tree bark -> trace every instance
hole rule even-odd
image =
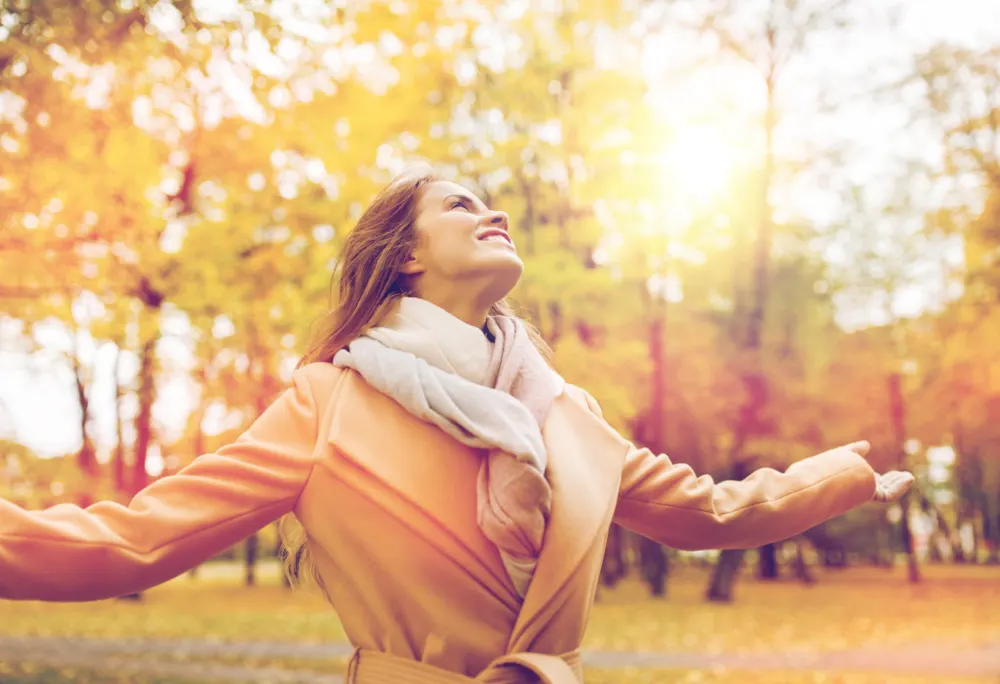
[[[898,458],[897,467],[904,470],[906,455],[904,446],[906,438],[905,417],[905,407],[901,387],[901,377],[899,373],[891,373],[888,378],[888,389],[890,401],[891,418],[894,431]],[[907,555],[908,578],[911,583],[920,582],[920,573],[915,554],[913,537],[909,521],[912,490],[903,495],[899,502],[902,512],[900,519],[900,532],[903,545]]]
[[[988,543],[988,551],[985,563],[992,565],[1000,564],[1000,493],[985,492],[983,498],[982,514],[983,526],[983,539]]]
[[[151,415],[152,405],[155,398],[155,378],[154,374],[155,364],[155,350],[156,338],[154,337],[143,343],[140,356],[139,380],[140,384],[138,393],[139,409],[136,424],[135,458],[133,464],[130,496],[144,489],[148,482],[146,467],[149,446],[151,442]]]
[[[114,414],[117,437],[112,467],[114,488],[117,494],[123,497],[127,495],[128,486],[126,472],[127,474],[126,453],[124,442],[124,426],[121,412],[122,390],[119,380],[120,367],[122,355],[120,346],[116,353],[113,382],[114,386]]]
[[[643,577],[649,586],[651,595],[658,598],[666,596],[666,584],[669,573],[669,561],[665,549],[660,543],[645,537],[639,537],[639,553]]]
[[[980,544],[982,537],[976,518],[979,516],[979,512],[977,508],[973,506],[973,513],[971,522],[972,536],[972,547],[971,554],[973,563],[978,565],[980,558]]]
[[[139,403],[139,411],[136,422],[135,456],[127,495],[129,499],[147,486],[148,480],[146,469],[146,460],[151,439],[151,414],[152,404],[155,398],[155,355],[156,336],[143,343],[140,355],[139,383],[140,383],[138,395]],[[142,594],[138,592],[121,596],[123,600],[142,600]]]
[[[666,303],[655,297],[650,303],[654,310],[649,329],[648,347],[652,370],[651,375],[651,405],[641,424],[641,438],[653,451],[666,452],[665,445],[665,348],[664,334],[666,311]],[[649,586],[653,597],[662,597],[666,595],[666,584],[669,571],[669,562],[665,550],[661,544],[645,537],[638,539],[640,564],[642,575]]]
[[[733,586],[744,558],[745,549],[727,549],[720,552],[709,587],[706,594],[707,600],[715,602],[731,602],[733,597]],[[731,471],[735,479],[742,479],[746,477],[748,468],[745,462],[739,461],[734,464]]]
[[[744,550],[724,550],[720,555],[715,567],[707,595],[708,600],[718,602],[730,602],[732,598],[732,590],[744,556]]]
[[[256,585],[255,567],[259,540],[257,532],[246,539],[245,544],[245,584],[248,588]]]
[[[82,508],[87,508],[94,500],[93,494],[97,487],[99,471],[95,449],[89,434],[88,426],[90,422],[90,407],[82,367],[77,349],[77,334],[74,329],[72,356],[72,365],[78,402],[81,410],[80,419],[80,427],[82,438],[81,448],[77,455],[77,465],[84,477],[84,489],[77,494],[78,505]]]
[[[964,564],[968,562],[961,536],[961,532],[965,524],[965,519],[961,512],[956,516],[956,522],[950,538],[952,548],[953,562],[959,564]]]
[[[768,544],[758,549],[758,555],[757,578],[763,580],[775,580],[779,578],[779,565],[777,557],[777,544]]]
[[[626,564],[624,544],[624,530],[619,526],[613,523],[610,528],[601,569],[601,583],[605,586],[612,588],[626,575]]]

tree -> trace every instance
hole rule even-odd
[[[776,159],[775,140],[781,133],[781,85],[789,66],[799,57],[809,36],[819,32],[835,32],[847,24],[847,3],[836,1],[803,2],[786,0],[774,0],[750,6],[726,1],[701,3],[684,9],[691,18],[685,23],[692,29],[710,36],[724,55],[734,58],[748,69],[760,83],[764,98],[760,106],[758,128],[762,141],[755,177],[756,198],[753,203],[756,214],[746,252],[751,255],[749,261],[739,265],[743,274],[733,290],[732,342],[739,350],[740,375],[744,399],[731,428],[732,438],[728,448],[726,477],[742,478],[752,470],[751,441],[770,437],[772,430],[764,416],[774,385],[764,371],[765,331],[770,290],[774,233],[773,204],[781,177],[780,160]],[[710,600],[731,601],[732,584],[743,556],[742,551],[728,550],[721,554],[707,595]],[[774,547],[765,547],[760,556],[765,559],[773,559]],[[772,574],[772,567],[765,567],[765,574]]]

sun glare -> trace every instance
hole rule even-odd
[[[660,159],[669,187],[668,192],[691,203],[692,207],[701,206],[719,198],[729,185],[733,169],[733,150],[717,128],[709,125],[696,125],[683,128],[671,144],[661,153]]]

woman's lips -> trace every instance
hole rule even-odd
[[[477,236],[477,240],[480,241],[502,242],[514,248],[513,242],[508,233],[505,231],[497,229],[490,229],[492,230],[485,231]]]

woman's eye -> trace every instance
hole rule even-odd
[[[461,207],[467,209],[468,209],[467,204],[462,200],[457,200],[452,203],[450,208],[453,210],[457,208],[457,207]]]

